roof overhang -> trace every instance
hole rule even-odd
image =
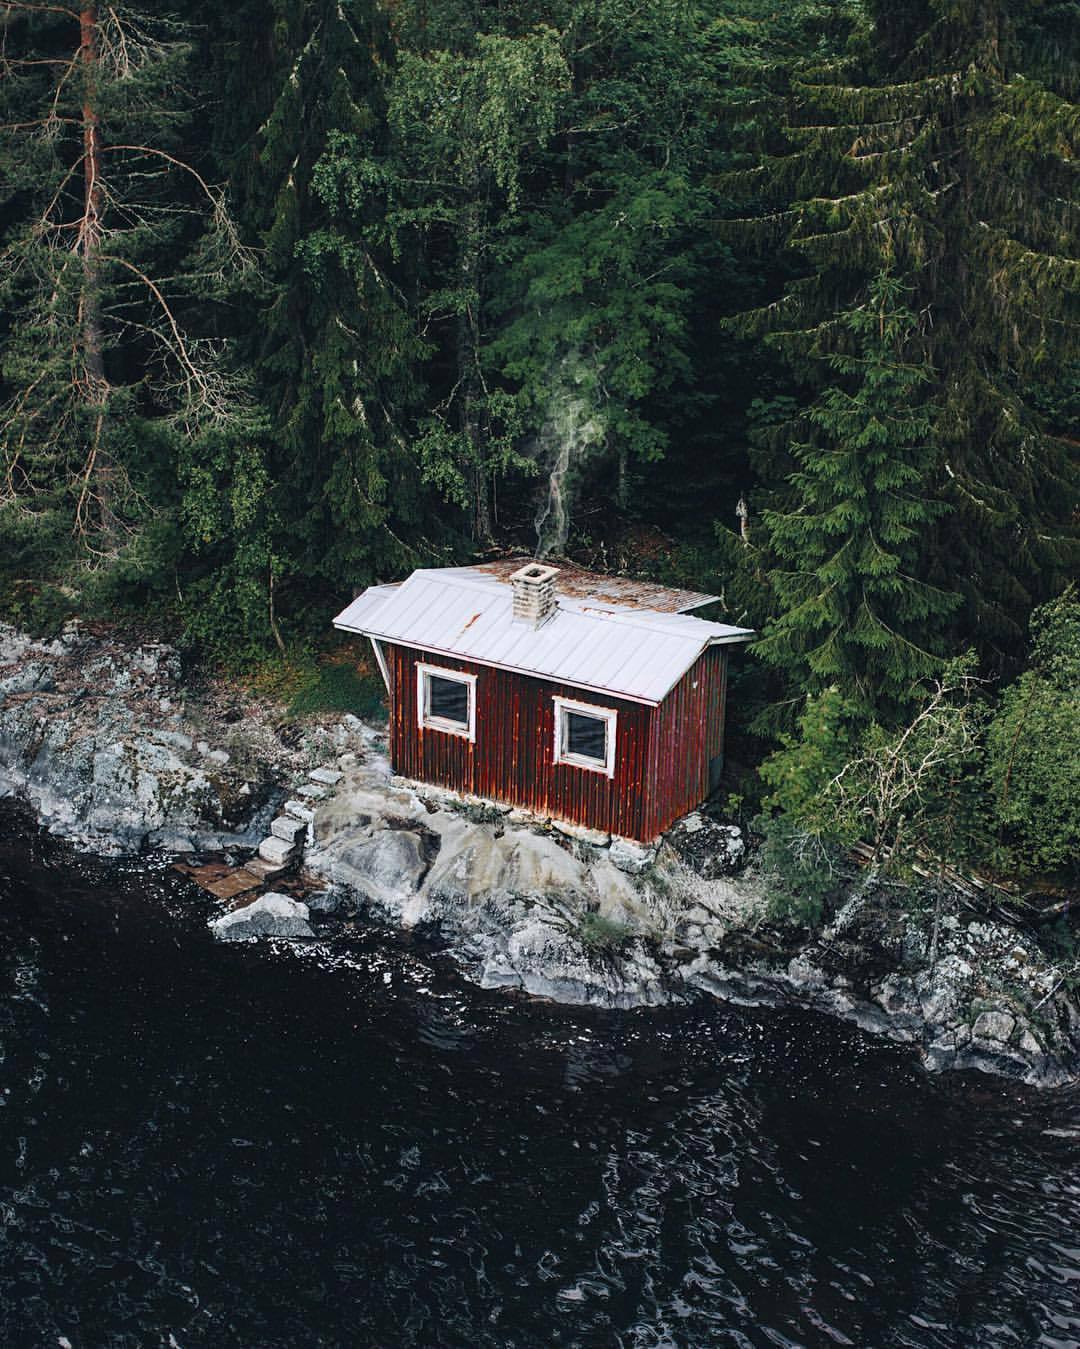
[[[339,615],[332,625],[339,630],[394,645],[405,645],[449,659],[501,670],[538,680],[562,684],[568,687],[599,694],[609,699],[652,707],[660,706],[685,674],[685,671],[667,688],[661,697],[655,699],[618,692],[606,687],[563,678],[557,678],[520,666],[501,663],[472,655],[468,656],[430,644],[416,645],[385,633],[344,623]],[[725,636],[712,636],[704,642],[694,661],[710,647],[744,644],[752,640],[755,635],[753,630]]]

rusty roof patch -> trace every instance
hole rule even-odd
[[[577,600],[609,605],[616,608],[645,610],[662,613],[683,613],[714,601],[720,597],[621,576],[590,572],[569,564],[551,563],[559,568],[553,584],[557,595]],[[492,576],[509,585],[512,573],[535,559],[519,556],[489,561],[459,570]]]

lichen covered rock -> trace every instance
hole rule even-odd
[[[708,880],[735,875],[744,864],[747,856],[747,840],[739,826],[718,823],[701,812],[694,812],[677,822],[665,836],[665,844],[675,852],[682,862],[703,878]]]
[[[49,830],[98,851],[136,851],[145,846],[161,846],[173,852],[221,842],[258,842],[262,826],[260,815],[271,784],[228,766],[228,753],[200,755],[173,708],[183,703],[179,655],[169,647],[156,643],[133,646],[85,635],[72,625],[58,642],[37,642],[0,624],[0,793],[24,795]]]

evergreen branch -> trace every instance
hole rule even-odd
[[[1010,263],[1034,265],[1038,269],[1056,270],[1080,281],[1080,260],[1060,255],[1037,251],[1028,247],[999,227],[994,226],[980,218],[976,223],[978,228],[1001,244]]]

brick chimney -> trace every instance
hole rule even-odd
[[[554,615],[557,607],[554,586],[554,578],[560,569],[536,563],[529,563],[511,574],[510,580],[513,587],[513,621],[538,629]]]

